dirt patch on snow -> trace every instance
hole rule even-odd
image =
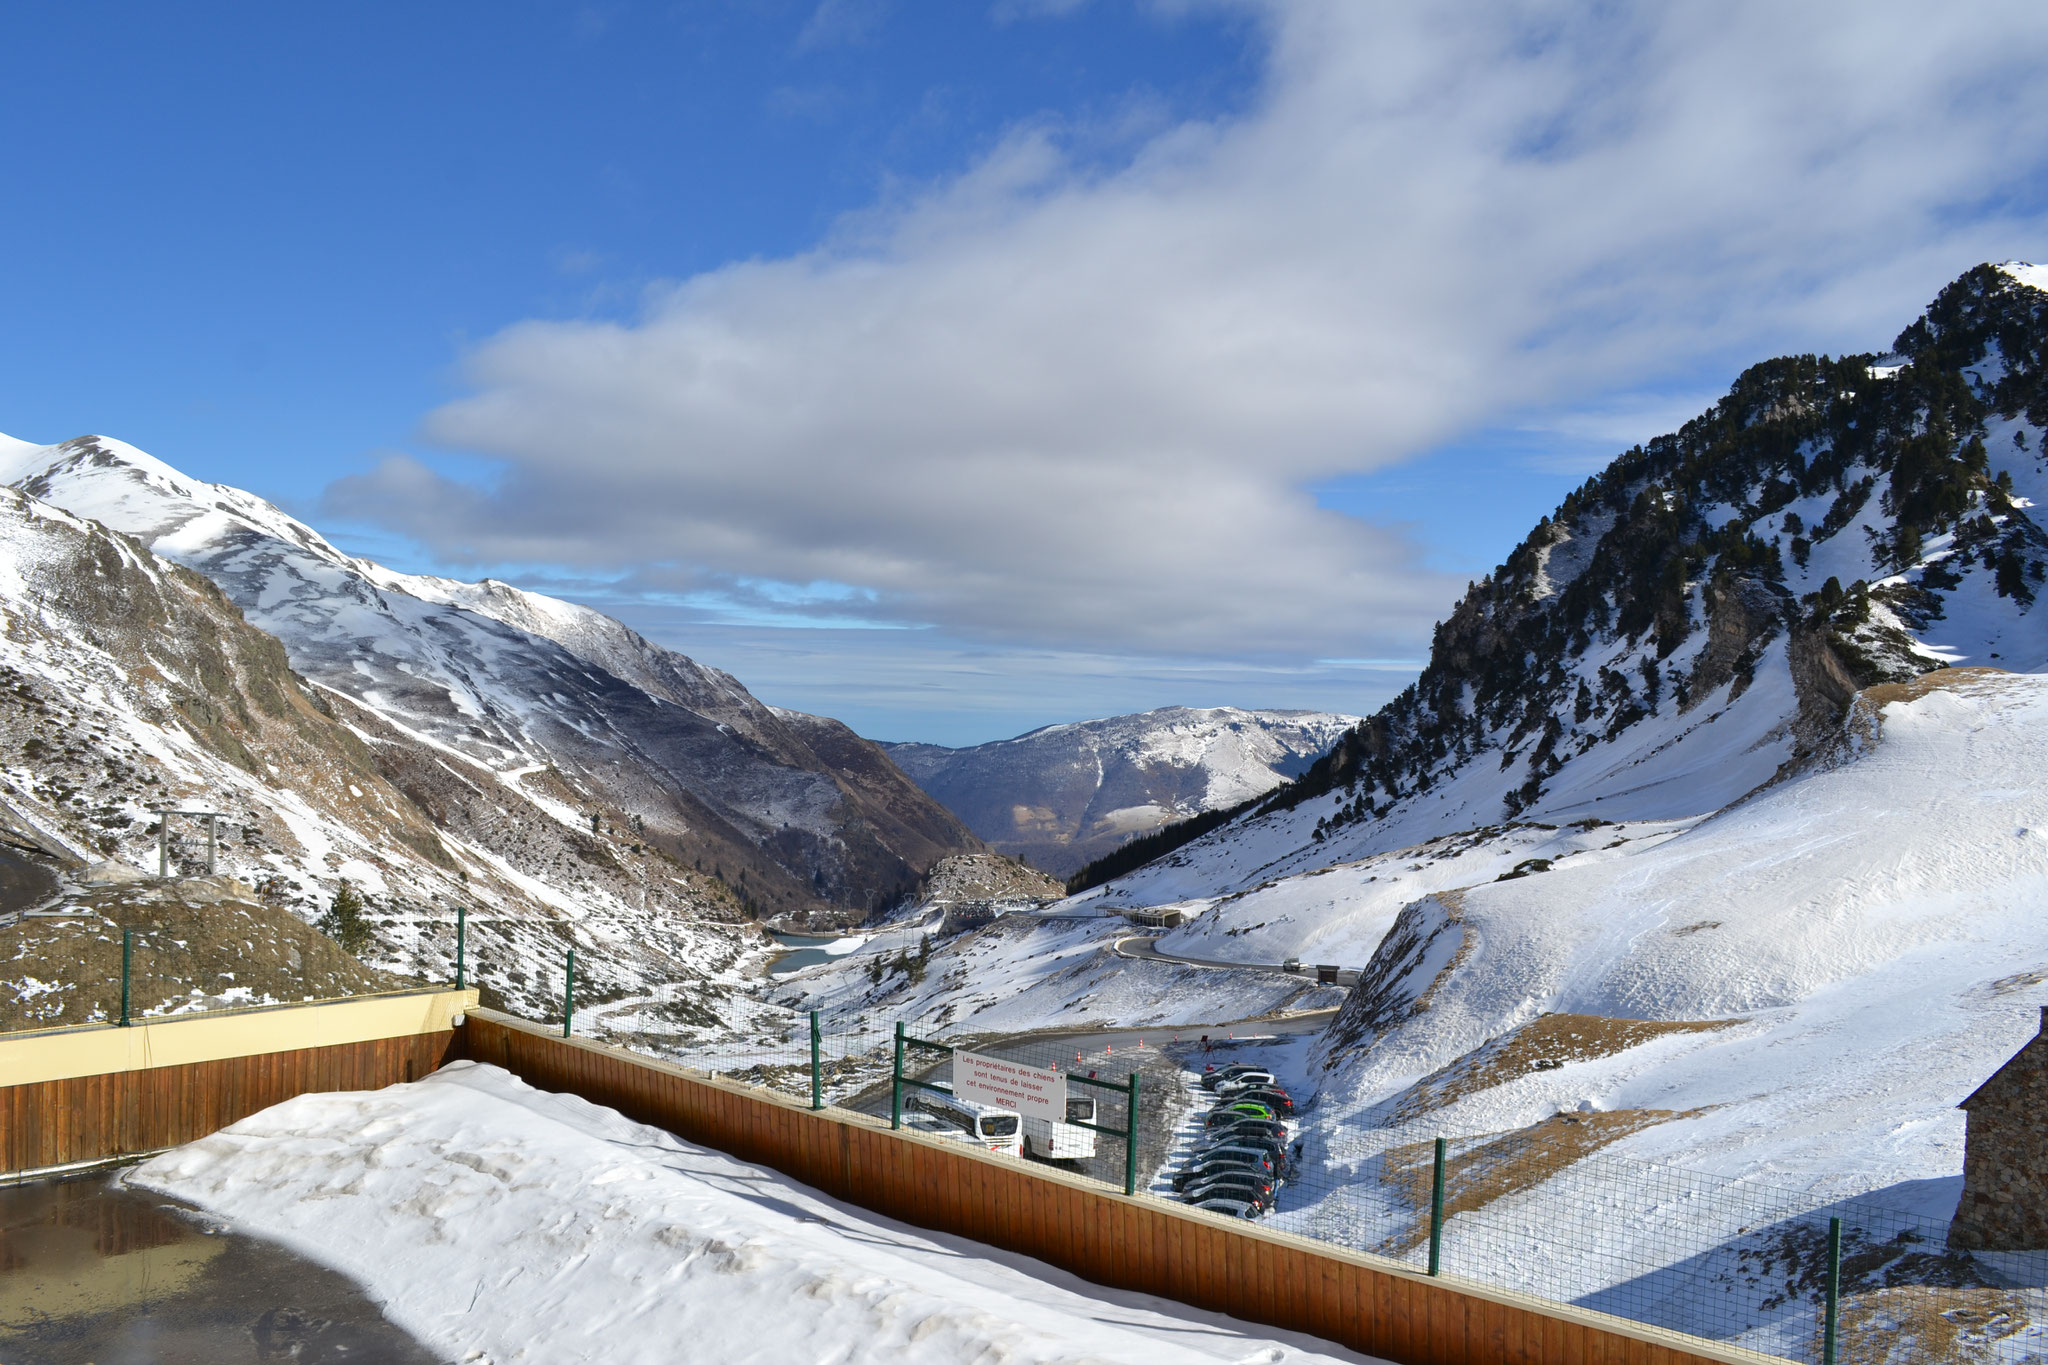
[[[2015,1347],[2023,1352],[2032,1334],[2034,1307],[2020,1291],[1992,1288],[1952,1288],[1908,1284],[1847,1297],[1840,1313],[1838,1359],[1845,1365],[1982,1365],[2013,1359]],[[1821,1354],[1818,1335],[1812,1348],[1815,1359]]]
[[[1741,1019],[1702,1021],[1661,1021],[1624,1019],[1574,1014],[1545,1014],[1460,1058],[1413,1085],[1396,1110],[1396,1121],[1405,1121],[1448,1106],[1469,1095],[1498,1086],[1533,1072],[1559,1069],[1568,1064],[1610,1056],[1667,1035],[1716,1031],[1745,1021]]]
[[[1627,1136],[1665,1122],[1698,1116],[1705,1110],[1627,1109],[1556,1115],[1526,1128],[1486,1138],[1455,1141],[1446,1162],[1444,1217],[1480,1210],[1500,1199],[1532,1189],[1574,1163]],[[1434,1142],[1417,1142],[1391,1148],[1384,1154],[1384,1181],[1420,1215],[1414,1222],[1381,1245],[1381,1253],[1398,1256],[1414,1249],[1426,1239],[1433,1181]]]
[[[1935,669],[1907,681],[1875,685],[1859,692],[1851,704],[1845,724],[1848,733],[1857,740],[1867,743],[1876,740],[1881,734],[1883,709],[1890,704],[1920,700],[1936,691],[1952,691],[1968,695],[1988,695],[2004,690],[2019,677],[2004,669],[1972,666]]]

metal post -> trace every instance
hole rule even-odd
[[[567,951],[565,974],[564,1017],[562,1027],[562,1038],[570,1037],[573,1014],[574,960],[574,950],[572,946]]]
[[[894,1058],[892,1072],[891,1119],[893,1129],[900,1130],[902,1126],[902,1093],[903,1065],[905,1053],[905,1025],[900,1019],[895,1026]]]
[[[820,1012],[814,1009],[810,1014],[811,1080],[811,1109],[820,1110],[824,1107],[821,1058],[821,1027]]]
[[[457,908],[458,917],[456,931],[455,972],[455,985],[458,990],[466,988],[466,963],[465,959],[466,939],[466,905],[459,904]]]
[[[122,966],[120,1012],[120,1026],[127,1027],[131,1025],[131,988],[132,932],[124,929],[122,944]]]
[[[1444,1198],[1446,1158],[1446,1140],[1439,1136],[1435,1141],[1428,1261],[1428,1275],[1435,1276],[1439,1275]]]
[[[158,835],[159,855],[159,879],[166,879],[168,875],[168,826],[169,812],[159,812],[160,820]]]
[[[1128,1196],[1135,1194],[1138,1154],[1140,1074],[1132,1071],[1128,1076],[1124,1193]]]
[[[1839,1217],[1831,1217],[1828,1238],[1828,1266],[1825,1288],[1825,1306],[1822,1365],[1835,1365],[1836,1360],[1841,1256],[1841,1221]]]
[[[217,874],[218,815],[209,815],[207,819],[208,833],[207,860],[207,876],[213,876]]]

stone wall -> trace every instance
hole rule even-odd
[[[1962,1105],[1968,1115],[1963,1193],[1949,1233],[1949,1245],[1960,1250],[2048,1249],[2048,1039],[2038,1035]],[[2048,1029],[2048,1008],[2043,1009],[2043,1026]]]

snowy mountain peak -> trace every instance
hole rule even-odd
[[[2000,264],[1997,268],[2010,277],[2034,289],[2048,293],[2048,267],[2018,260],[2011,260]]]
[[[1259,711],[1228,707],[1166,707],[1143,713],[1048,726],[1011,739],[960,749],[920,744],[887,745],[896,763],[994,846],[1064,876],[1125,841],[1167,822],[1233,806],[1271,790],[1300,772],[1357,721],[1354,717],[1307,711]]]

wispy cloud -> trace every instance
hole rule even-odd
[[[795,46],[800,53],[829,47],[862,45],[873,40],[892,7],[889,0],[819,0],[797,36]]]
[[[953,181],[854,219],[808,254],[735,264],[664,288],[629,322],[524,322],[480,345],[465,362],[471,393],[431,416],[430,439],[504,462],[490,491],[452,483],[405,459],[333,488],[331,504],[415,534],[449,557],[685,571],[725,583],[852,584],[867,595],[828,609],[1022,647],[1198,657],[1410,658],[1461,580],[1430,572],[1412,540],[1317,506],[1305,486],[1398,462],[1458,433],[1549,410],[1559,458],[1586,459],[1585,441],[1631,442],[1678,415],[1583,408],[1585,397],[1682,373],[1710,355],[1881,345],[1941,283],[1975,261],[2040,250],[2048,136],[2048,6],[1899,3],[1403,6],[1294,0],[1268,7],[1265,87],[1246,116],[1161,128],[1113,169],[1069,153],[1090,130],[1027,126]]]

